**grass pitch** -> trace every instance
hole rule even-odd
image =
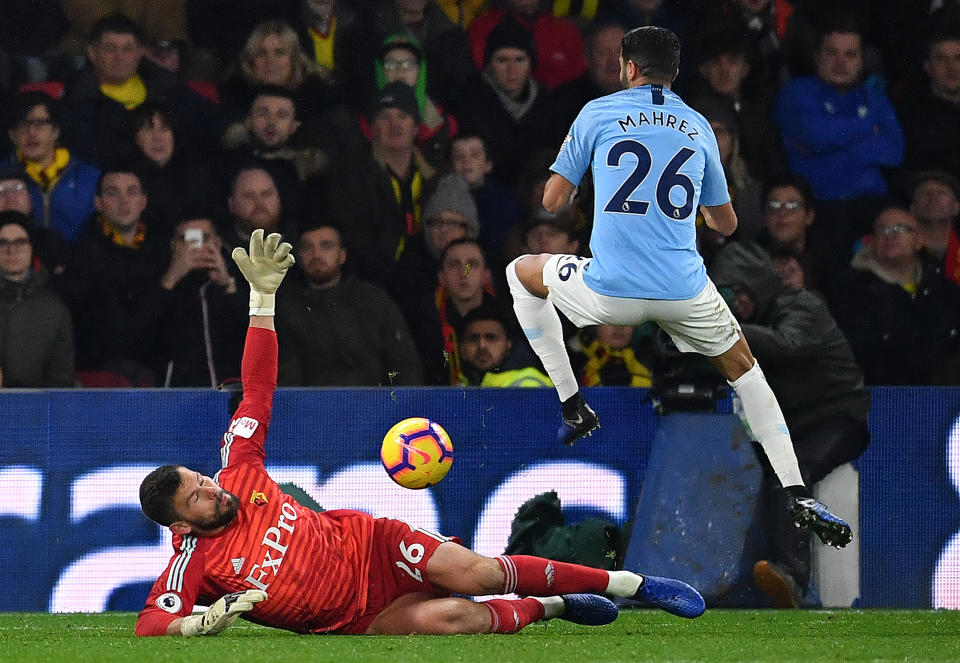
[[[580,627],[556,620],[530,626],[517,635],[371,637],[367,636],[299,636],[242,622],[213,638],[137,638],[132,635],[136,616],[125,612],[94,615],[55,615],[28,613],[0,613],[0,661],[72,663],[126,661],[163,661],[322,662],[382,661],[387,663],[448,662],[546,663],[644,661],[936,661],[960,661],[960,612],[875,610],[787,611],[710,610],[698,620],[682,620],[657,611],[625,610],[614,624],[599,628]]]

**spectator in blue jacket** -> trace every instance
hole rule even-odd
[[[863,81],[863,41],[859,26],[851,20],[838,21],[823,31],[815,54],[816,75],[794,79],[784,84],[777,100],[776,114],[791,170],[805,177],[810,182],[816,200],[829,202],[838,227],[837,242],[843,244],[867,230],[873,215],[888,192],[882,169],[900,165],[904,155],[903,135],[892,105],[884,93],[882,80],[872,77]]]
[[[59,145],[61,123],[57,102],[43,92],[24,92],[15,97],[10,107],[9,136],[15,149],[8,159],[8,163],[21,165],[29,177],[28,187],[32,202],[32,211],[35,221],[40,227],[57,229],[68,242],[73,242],[80,234],[84,223],[94,212],[94,200],[99,172],[97,168],[77,158],[66,148]]]

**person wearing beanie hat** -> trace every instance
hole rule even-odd
[[[726,99],[715,96],[705,96],[692,100],[690,105],[704,116],[711,124],[716,123],[720,123],[730,132],[735,136],[739,136],[739,124],[734,105]]]
[[[395,108],[404,112],[410,116],[418,123],[420,122],[420,114],[414,91],[408,84],[397,81],[385,85],[378,93],[370,113],[371,120],[375,118],[381,110]]]
[[[495,52],[502,48],[513,48],[525,51],[529,57],[532,68],[536,68],[537,60],[536,45],[532,33],[511,17],[507,17],[492,30],[488,36],[485,43],[483,62],[484,67],[488,66]]]
[[[470,24],[469,33],[474,64],[477,69],[482,69],[488,59],[488,39],[493,30],[507,21],[522,26],[530,33],[536,53],[534,75],[538,83],[549,90],[579,77],[587,71],[583,38],[575,22],[565,18],[558,18],[548,6],[554,4],[535,0],[508,0],[504,9],[493,9],[478,17]]]
[[[532,37],[528,30],[511,17],[507,17],[489,33],[486,43],[483,69],[466,89],[456,113],[461,122],[463,131],[481,136],[487,144],[494,164],[494,173],[500,181],[513,188],[528,156],[547,145],[549,112],[542,89],[532,75],[536,52]]]
[[[382,90],[388,83],[399,81],[406,83],[413,88],[421,114],[425,106],[427,81],[427,66],[422,48],[416,39],[405,33],[396,33],[388,36],[384,39],[374,63],[375,80],[377,91]]]
[[[389,83],[400,82],[410,85],[414,92],[420,116],[416,143],[427,160],[436,167],[445,166],[451,140],[458,133],[458,124],[455,118],[427,94],[427,64],[421,44],[407,33],[397,33],[386,38],[374,63],[376,88],[381,91]],[[361,119],[361,129],[369,135],[369,127],[365,119]]]
[[[465,232],[464,236],[470,239],[477,239],[480,229],[477,208],[465,178],[461,174],[454,173],[443,177],[439,182],[436,190],[428,200],[423,211],[424,222],[427,227],[458,224],[462,226]],[[446,246],[440,246],[440,252]]]
[[[423,209],[424,231],[420,236],[410,238],[388,284],[388,290],[405,315],[423,363],[425,384],[434,385],[450,385],[450,376],[447,365],[435,344],[438,339],[439,322],[432,315],[423,315],[425,310],[435,311],[435,299],[438,283],[438,273],[441,267],[440,258],[450,244],[461,241],[476,241],[480,230],[478,212],[467,183],[461,174],[451,174],[441,178],[434,193],[429,197]]]
[[[406,83],[395,81],[384,86],[370,106],[368,118],[370,143],[369,152],[356,154],[345,153],[339,167],[334,169],[328,187],[330,208],[334,215],[330,220],[344,229],[344,241],[351,250],[353,267],[360,278],[384,285],[391,284],[399,260],[422,233],[423,225],[422,208],[436,184],[437,170],[424,156],[416,144],[419,116],[414,90]]]

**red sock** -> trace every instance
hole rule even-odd
[[[554,561],[539,557],[522,555],[497,556],[505,577],[503,593],[516,593],[527,596],[545,596],[584,592],[593,593],[602,593],[607,587],[610,578],[606,571],[580,565]]]
[[[491,612],[491,624],[490,633],[513,633],[534,622],[538,621],[544,617],[544,605],[532,598],[524,598],[518,600],[492,599],[484,602]]]

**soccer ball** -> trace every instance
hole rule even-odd
[[[426,418],[415,417],[402,420],[393,426],[384,437],[381,448],[381,459],[386,472],[394,482],[406,488],[420,489],[436,484],[443,479],[451,467],[453,459],[453,446],[447,433],[440,425]]]

